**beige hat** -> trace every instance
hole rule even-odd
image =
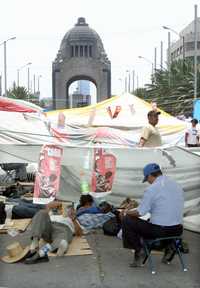
[[[3,262],[10,263],[14,263],[19,261],[25,257],[29,250],[29,246],[23,248],[19,242],[14,242],[6,247],[6,250],[8,255],[1,257],[1,259]]]

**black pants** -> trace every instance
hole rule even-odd
[[[123,244],[124,248],[133,249],[138,252],[141,250],[142,246],[141,242],[141,238],[152,239],[167,237],[179,236],[183,233],[183,229],[182,225],[168,226],[161,226],[150,223],[149,222],[136,217],[132,218],[128,216],[125,216],[122,221],[122,230]]]

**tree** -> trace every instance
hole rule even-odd
[[[154,82],[151,84],[146,84],[146,98],[149,102],[153,101],[157,102],[158,107],[174,115],[183,114],[188,115],[192,113],[193,107],[194,83],[194,75],[193,73],[194,69],[192,61],[188,59],[183,60],[179,60],[172,63],[170,69],[170,74],[168,70],[156,70],[156,73],[154,75]],[[198,71],[198,88],[200,83],[200,74]],[[198,91],[198,98],[200,95],[200,91]]]
[[[25,87],[21,86],[18,86],[18,87],[14,84],[12,89],[8,90],[8,94],[7,92],[8,98],[20,99],[31,102],[37,105],[39,105],[39,99],[38,95],[34,95],[34,94],[28,92],[28,91]]]
[[[21,99],[26,100],[28,99],[29,95],[29,94],[26,88],[24,87],[17,87],[14,85],[13,89],[9,89],[7,94],[9,98]]]

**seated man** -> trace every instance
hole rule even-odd
[[[49,216],[49,210],[52,209],[61,207],[61,202],[54,201],[48,204],[46,209],[41,210],[33,217],[31,231],[31,239],[30,252],[28,256],[25,261],[26,264],[33,264],[41,262],[45,262],[49,261],[48,256],[48,252],[57,252],[57,256],[61,256],[65,254],[68,248],[69,243],[72,241],[73,235],[80,236],[82,235],[82,230],[80,226],[75,217],[75,213],[70,213],[70,217],[65,217],[62,215],[53,215]],[[45,240],[48,243],[39,248],[39,240],[41,239]]]
[[[123,212],[122,217],[123,244],[124,248],[135,249],[135,256],[131,267],[136,267],[141,266],[141,248],[142,250],[141,238],[152,239],[163,237],[180,236],[183,230],[182,221],[184,200],[183,197],[183,190],[175,181],[165,176],[163,176],[159,165],[155,163],[150,163],[144,167],[143,171],[144,175],[144,179],[143,182],[147,181],[151,185],[145,190],[143,198],[140,204],[136,209]],[[139,218],[149,212],[151,214],[150,221],[148,222]],[[168,254],[164,256],[168,258]]]

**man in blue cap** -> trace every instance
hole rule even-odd
[[[150,163],[144,167],[143,171],[144,177],[143,182],[147,182],[151,185],[145,190],[144,195],[139,206],[135,209],[130,211],[125,211],[122,216],[123,246],[126,248],[135,250],[135,256],[131,267],[137,267],[141,266],[141,251],[142,249],[141,238],[152,239],[163,237],[177,236],[181,235],[183,231],[182,220],[184,200],[183,197],[183,190],[175,181],[163,175],[160,166],[155,163]],[[150,222],[139,218],[150,212]],[[168,258],[168,255],[164,255]]]

